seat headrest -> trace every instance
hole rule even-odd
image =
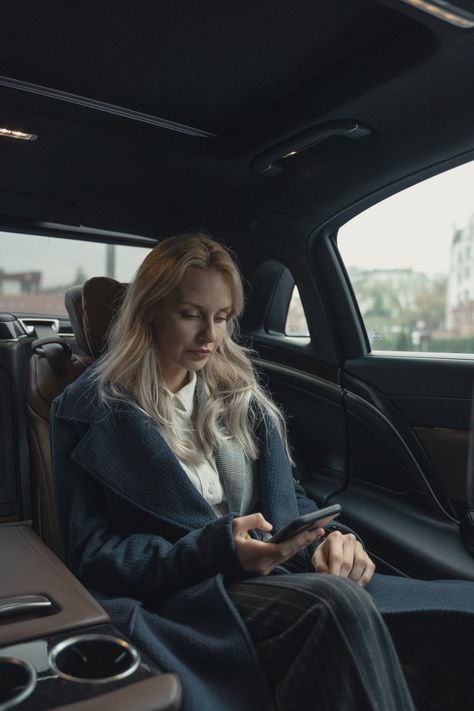
[[[100,356],[107,344],[107,335],[113,318],[123,299],[127,285],[108,277],[93,277],[80,286],[75,286],[68,289],[65,294],[65,304],[78,345],[86,354],[96,358]]]

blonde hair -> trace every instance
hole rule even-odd
[[[233,340],[237,327],[237,319],[244,307],[244,296],[241,275],[227,249],[204,233],[176,235],[161,242],[148,254],[127,290],[123,303],[109,332],[108,349],[93,371],[101,398],[107,402],[114,400],[131,400],[161,427],[166,440],[177,457],[184,462],[193,464],[213,454],[216,443],[223,443],[230,435],[239,442],[245,454],[254,461],[259,456],[259,450],[255,430],[262,417],[267,416],[279,432],[288,451],[285,422],[281,412],[259,385],[250,360],[248,350]],[[161,374],[158,354],[149,322],[152,310],[180,284],[187,270],[191,268],[213,269],[226,276],[231,287],[232,309],[223,340],[199,373],[198,378],[203,396],[193,416],[194,429],[201,452],[190,446],[185,437],[180,437],[172,420],[172,401]]]

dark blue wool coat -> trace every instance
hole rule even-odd
[[[231,581],[250,576],[241,568],[234,550],[232,534],[233,513],[219,518],[198,492],[151,420],[132,405],[122,404],[108,408],[101,404],[86,374],[67,389],[53,404],[51,421],[53,473],[58,516],[63,539],[66,562],[81,581],[96,594],[114,622],[165,669],[177,672],[184,687],[184,709],[271,709],[271,701],[250,636],[224,589],[223,579]],[[258,472],[262,493],[262,511],[277,531],[298,515],[316,508],[293,477],[281,441],[274,431],[264,438]],[[290,562],[294,569],[308,569],[310,552],[303,552]]]
[[[109,613],[113,622],[165,670],[177,672],[184,688],[184,711],[263,711],[274,707],[251,638],[224,588],[224,582],[250,577],[238,563],[233,544],[232,527],[233,512],[219,519],[197,491],[151,420],[136,408],[126,403],[107,408],[100,402],[86,372],[53,403],[51,419],[52,462],[57,510],[63,539],[66,563]],[[262,514],[279,530],[297,516],[317,508],[294,478],[280,438],[271,427],[262,427],[258,476]],[[370,587],[383,612],[410,612],[428,609],[459,609],[474,614],[474,584],[448,581],[435,592],[434,584],[377,575]],[[282,574],[310,569],[310,550],[301,553],[275,572]]]

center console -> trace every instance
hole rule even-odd
[[[173,711],[180,708],[181,688],[176,675],[163,673],[111,624],[107,614],[87,591],[27,524],[3,524],[0,531],[0,710],[39,711],[54,709],[65,711],[100,711],[111,708],[115,711]]]

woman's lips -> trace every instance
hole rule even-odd
[[[189,351],[192,357],[196,359],[202,359],[206,357],[210,354],[211,350],[191,350]]]

